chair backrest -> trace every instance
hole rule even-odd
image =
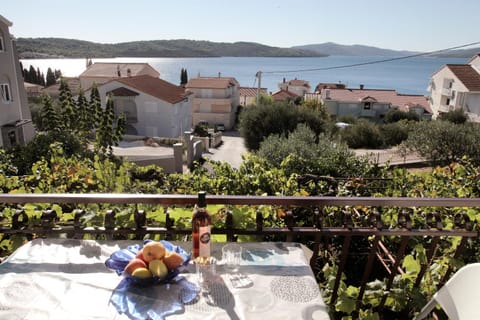
[[[463,267],[455,273],[453,277],[449,279],[445,285],[434,295],[434,299],[440,304],[442,308],[451,320],[459,320],[480,319],[480,263],[473,263]]]

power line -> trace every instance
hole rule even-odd
[[[276,71],[262,71],[262,74],[279,74],[301,72],[308,72],[328,70],[346,68],[361,66],[366,65],[382,63],[406,59],[423,56],[439,53],[443,52],[462,48],[480,44],[480,40],[479,42],[475,42],[471,43],[439,50],[421,53],[400,57],[386,59],[367,62],[359,63],[344,65],[330,67],[326,67],[303,69],[292,70]]]

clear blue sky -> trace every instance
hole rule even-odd
[[[86,40],[103,43],[114,43],[141,40],[180,39],[205,40],[220,42],[246,41],[281,47],[328,42],[343,44],[361,44],[399,50],[430,51],[480,41],[477,24],[480,7],[480,0],[345,0],[341,1],[323,0],[245,0],[241,1],[217,0],[138,0],[134,1],[120,0],[51,0],[47,1],[33,0],[0,0],[0,14],[14,23],[10,33],[17,37],[57,37]]]

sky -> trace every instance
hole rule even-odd
[[[245,0],[241,1],[217,0],[138,0],[134,1],[120,0],[51,0],[47,1],[31,0],[0,0],[0,14],[14,24],[9,31],[16,37],[55,37],[84,40],[101,43],[115,43],[144,40],[188,39],[230,43],[240,41],[255,42],[271,46],[282,47],[329,42],[347,45],[359,44],[397,50],[433,51],[480,41],[476,24],[480,10],[480,0],[344,0],[340,1],[324,0]]]

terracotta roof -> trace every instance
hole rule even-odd
[[[326,99],[326,90],[322,91],[321,95],[323,100],[330,100],[342,102],[358,103],[366,98],[375,99],[378,103],[387,104],[391,104],[392,107],[397,107],[403,111],[408,111],[410,106],[421,106],[426,112],[431,113],[431,109],[425,96],[421,95],[413,95],[399,94],[394,90],[372,89],[329,89],[329,99]]]
[[[179,102],[185,98],[185,90],[183,87],[177,86],[161,79],[157,78],[147,75],[141,75],[141,76],[121,78],[115,79],[108,82],[109,83],[116,81],[130,87],[125,89],[134,89],[173,104]]]
[[[147,63],[94,63],[87,68],[79,77],[118,77],[118,71],[120,71],[121,77],[128,77],[128,70],[130,70],[130,75],[135,76],[139,75],[145,68],[153,70],[159,78],[160,74],[156,70]]]
[[[446,67],[448,67],[455,75],[465,86],[470,91],[480,91],[480,75],[471,65],[465,64],[447,64]]]
[[[258,94],[257,93],[258,88],[250,87],[240,87],[239,90],[239,95],[241,96],[245,96],[254,97]],[[263,94],[268,94],[267,88],[260,88],[260,93]]]
[[[239,85],[236,79],[232,77],[199,77],[197,78],[190,79],[186,85],[186,88],[202,88],[221,89],[225,89],[232,86]]]
[[[283,101],[289,98],[296,97],[298,97],[298,95],[289,91],[287,91],[282,89],[272,93],[272,96],[275,101]]]
[[[125,96],[129,97],[134,96],[138,96],[139,94],[139,93],[124,87],[119,87],[121,88],[117,88],[108,92],[107,93],[107,94],[111,94],[114,96]]]

